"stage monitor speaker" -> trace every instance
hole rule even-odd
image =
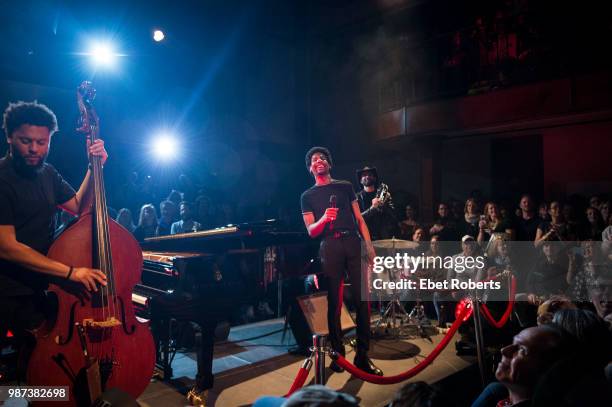
[[[327,314],[328,308],[327,295],[327,291],[321,291],[314,294],[297,297],[297,301],[302,311],[308,325],[311,334],[328,335],[329,332],[328,327]],[[341,328],[344,331],[354,328],[356,325],[351,316],[346,306],[343,301],[340,318]]]

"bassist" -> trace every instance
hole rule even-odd
[[[27,340],[31,332],[39,328],[50,315],[45,296],[45,290],[51,278],[68,279],[81,284],[90,291],[97,291],[97,284],[106,285],[106,276],[99,270],[83,267],[75,267],[50,259],[46,255],[52,242],[53,230],[53,215],[58,206],[73,213],[80,214],[91,201],[90,171],[88,170],[78,192],[74,190],[46,160],[52,136],[58,129],[55,114],[45,105],[34,102],[10,103],[3,115],[3,127],[8,145],[7,155],[0,160],[0,349],[7,330],[11,330],[18,340]],[[102,139],[89,146],[89,154],[100,157],[102,162],[106,162],[107,156]]]

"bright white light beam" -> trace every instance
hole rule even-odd
[[[156,29],[153,33],[153,37],[154,41],[159,42],[163,40],[164,40],[165,36],[164,32],[162,30]]]
[[[152,146],[153,154],[159,159],[164,161],[168,161],[173,159],[177,157],[179,152],[179,148],[177,140],[175,136],[166,133],[162,133],[154,138]]]
[[[90,58],[93,64],[97,67],[105,67],[110,68],[114,67],[117,61],[117,57],[122,56],[114,51],[113,46],[109,43],[94,43],[87,54]]]

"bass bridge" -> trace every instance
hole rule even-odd
[[[82,325],[87,328],[100,329],[111,328],[122,325],[122,322],[118,319],[116,317],[112,316],[103,321],[97,321],[92,318],[87,318],[82,320]]]

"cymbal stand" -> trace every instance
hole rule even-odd
[[[399,335],[399,331],[405,322],[409,319],[409,315],[400,302],[398,290],[394,289],[393,291],[392,298],[388,303],[380,318],[376,323],[374,330],[378,330],[381,326],[385,326],[387,330],[390,330],[393,334],[397,336]],[[389,269],[389,280],[394,281],[391,272]],[[397,317],[401,320],[399,327],[397,324]]]

